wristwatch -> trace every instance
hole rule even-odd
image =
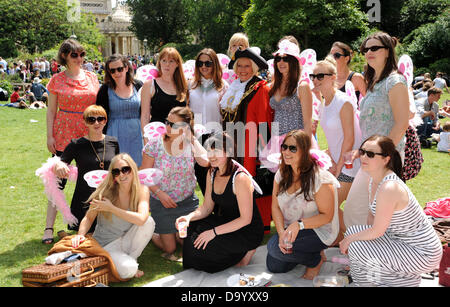
[[[304,222],[303,224],[302,220],[298,220],[298,225],[299,223],[300,230],[304,230],[305,229]]]

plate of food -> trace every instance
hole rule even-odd
[[[227,279],[227,285],[231,287],[252,287],[257,286],[260,282],[260,280],[255,276],[247,274],[241,273],[239,274],[235,274],[231,276]]]

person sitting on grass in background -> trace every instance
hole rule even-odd
[[[93,237],[110,255],[121,278],[126,279],[134,277],[139,278],[143,276],[144,272],[139,270],[137,260],[152,237],[155,226],[155,222],[149,214],[149,189],[140,183],[137,166],[128,154],[119,154],[112,159],[106,178],[88,199],[90,206],[79,227],[78,235],[72,238],[72,248],[78,248],[86,239],[86,235],[96,219],[97,223]]]
[[[442,90],[438,88],[434,87],[428,90],[428,97],[422,100],[417,103],[417,108],[418,112],[423,120],[423,124],[417,127],[417,132],[423,147],[429,148],[431,143],[427,141],[429,137],[430,138],[432,133],[440,133],[441,130],[440,125],[438,118],[439,108],[438,102],[442,94]]]
[[[21,97],[19,93],[20,89],[20,87],[16,86],[12,89],[14,89],[14,91],[10,98],[10,100],[11,104],[15,104],[15,107],[20,108],[28,108],[28,106],[26,103],[26,99],[25,97]]]
[[[434,138],[433,139],[438,142],[437,147],[437,151],[450,153],[450,121],[446,121],[443,126],[443,130],[439,135]]]

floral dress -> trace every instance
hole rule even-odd
[[[56,143],[56,150],[62,152],[72,139],[77,139],[87,134],[88,130],[84,123],[83,116],[84,110],[90,105],[96,104],[96,96],[99,89],[99,84],[97,76],[93,72],[84,71],[86,78],[82,80],[74,80],[70,78],[63,72],[54,75],[47,86],[48,91],[52,94],[57,96],[57,103],[58,109],[53,126],[53,133]]]

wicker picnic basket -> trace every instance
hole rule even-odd
[[[99,283],[106,285],[109,285],[109,274],[108,261],[106,258],[101,256],[102,257],[88,257],[74,262],[55,265],[42,264],[27,268],[22,271],[22,283],[24,287],[85,287],[94,286]]]

